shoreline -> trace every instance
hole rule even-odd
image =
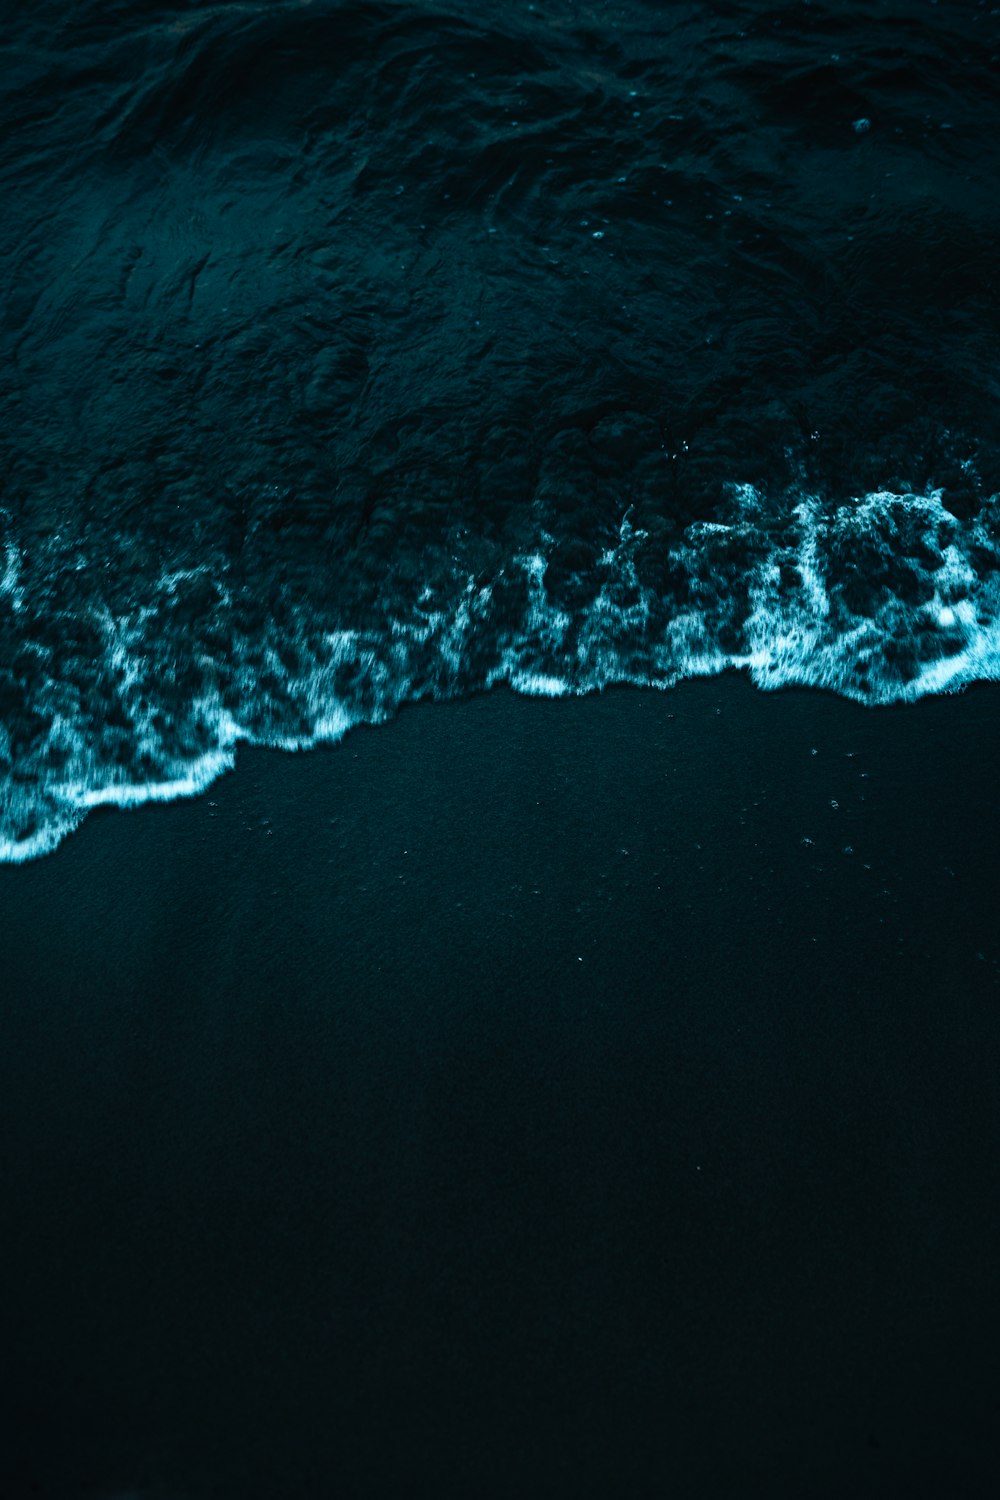
[[[216,745],[193,762],[185,775],[167,783],[108,785],[82,793],[76,807],[80,820],[66,832],[41,833],[42,848],[35,848],[35,835],[24,840],[15,853],[0,856],[0,867],[25,865],[47,858],[65,845],[95,813],[107,811],[126,812],[202,798],[223,778],[232,774],[246,756],[272,752],[287,755],[335,751],[357,732],[385,729],[407,712],[452,708],[499,693],[534,702],[565,703],[633,693],[665,695],[708,689],[720,682],[723,695],[730,690],[725,684],[739,684],[764,697],[826,697],[869,713],[912,712],[927,702],[949,702],[1000,689],[995,679],[977,679],[911,698],[869,701],[837,689],[810,683],[782,683],[772,686],[756,681],[749,666],[742,665],[688,677],[671,684],[616,682],[580,691],[539,691],[504,679],[472,694],[444,700],[429,697],[404,701],[383,719],[353,721],[334,738],[308,739],[301,743],[269,744],[240,734],[232,743]]]
[[[922,1483],[971,1496],[1000,1455],[992,1415],[1000,1382],[996,1173],[1000,1160],[1000,947],[994,899],[1000,804],[994,784],[1000,696],[991,686],[877,712],[813,690],[766,692],[727,676],[653,693],[618,687],[587,698],[529,699],[503,689],[452,704],[423,703],[307,755],[247,747],[207,795],[127,813],[100,808],[51,857],[0,870],[0,931],[6,956],[0,1058],[5,1137],[0,1479],[61,1497],[127,1488],[147,1496],[437,1494],[730,1493],[754,1474],[776,1494],[882,1494]]]

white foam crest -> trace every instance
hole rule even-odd
[[[1000,679],[1000,592],[995,584],[981,579],[970,561],[970,545],[997,551],[981,520],[965,525],[962,547],[954,538],[960,526],[943,505],[940,490],[921,497],[882,490],[863,496],[854,505],[839,507],[830,520],[822,520],[816,502],[803,502],[795,509],[800,525],[800,543],[792,553],[776,554],[758,571],[752,591],[754,610],[747,623],[748,657],[731,657],[731,665],[748,667],[755,682],[768,689],[793,684],[826,688],[870,704],[911,701],[928,694],[960,690],[975,680]],[[830,596],[821,560],[823,549],[832,543],[861,536],[879,538],[897,521],[905,522],[940,560],[934,570],[924,569],[921,577],[934,579],[933,598],[923,606],[908,605],[890,593],[872,618],[833,617]],[[890,675],[882,662],[887,644],[906,638],[919,624],[921,616],[954,646],[956,635],[964,644],[919,664],[909,681]],[[803,582],[798,601],[780,595],[778,584],[782,562],[796,565]]]
[[[830,602],[824,577],[819,562],[819,538],[821,522],[820,508],[815,498],[807,497],[795,506],[793,513],[799,526],[801,540],[796,553],[796,560],[810,611],[817,620],[827,619],[830,612]]]
[[[186,767],[184,774],[162,781],[149,781],[141,783],[113,782],[94,788],[71,785],[58,786],[52,789],[66,804],[88,811],[97,807],[113,805],[123,808],[133,808],[149,802],[164,802],[200,795],[223,773],[232,769],[235,763],[233,749],[220,749],[203,754]]]
[[[513,565],[523,573],[527,585],[528,601],[525,612],[515,629],[504,631],[498,643],[498,662],[486,676],[486,687],[505,681],[532,696],[561,696],[570,689],[561,674],[548,670],[548,663],[565,656],[565,642],[572,622],[569,614],[549,599],[544,582],[548,561],[545,551],[539,550],[516,556]],[[552,545],[552,537],[543,536],[543,547]]]
[[[6,597],[10,599],[12,608],[17,612],[22,611],[24,601],[22,589],[18,587],[22,566],[22,559],[20,550],[14,540],[9,538],[4,542],[4,565],[3,572],[0,576],[0,598]]]
[[[574,611],[546,585],[553,539],[546,535],[487,580],[469,571],[423,589],[416,602],[385,603],[384,621],[360,630],[338,619],[316,620],[303,609],[249,637],[232,634],[225,657],[190,585],[208,576],[221,610],[232,601],[204,568],[165,573],[155,596],[126,617],[90,606],[105,641],[94,682],[107,697],[90,707],[75,676],[48,675],[51,650],[27,641],[38,658],[38,678],[27,706],[48,723],[17,783],[8,782],[0,860],[18,863],[52,851],[91,809],[197,796],[233,765],[241,742],[296,750],[338,741],[352,726],[385,720],[408,698],[440,697],[503,681],[525,696],[561,697],[623,682],[668,687],[684,678],[745,669],[762,689],[794,684],[827,688],[867,703],[913,700],[928,693],[955,692],[975,679],[1000,679],[1000,522],[994,497],[973,520],[961,521],[947,511],[938,492],[918,497],[877,490],[827,515],[814,497],[801,496],[769,534],[762,499],[749,485],[734,489],[732,524],[697,522],[670,551],[664,577],[686,574],[685,590],[662,598],[646,579],[660,575],[641,564],[649,537],[625,515],[593,578],[576,580]],[[885,566],[858,614],[843,590],[840,556],[883,558]],[[20,555],[8,552],[3,586],[20,590]],[[15,741],[0,724],[0,755],[9,760]],[[995,557],[996,570],[974,564],[980,552]]]
[[[74,832],[83,817],[74,822],[67,818],[53,819],[40,830],[23,838],[13,838],[0,834],[0,863],[24,864],[53,853],[70,833]]]
[[[776,688],[788,683],[801,681],[805,668],[825,674],[831,671],[831,663],[823,661],[825,625],[830,613],[830,601],[819,559],[819,535],[821,523],[817,501],[805,498],[793,509],[798,535],[797,547],[772,553],[756,570],[750,581],[749,596],[752,608],[745,625],[746,655],[730,657],[729,665],[748,669],[755,682],[766,688]],[[788,602],[781,591],[781,567],[793,563],[801,580],[801,601]]]
[[[654,600],[651,591],[640,583],[636,569],[636,555],[648,537],[648,533],[631,525],[631,508],[623,516],[616,545],[605,550],[600,559],[600,566],[605,574],[598,593],[579,632],[575,655],[583,679],[588,686],[599,687],[620,679],[622,644],[627,641],[640,642],[645,638],[654,610]]]
[[[557,698],[570,695],[575,691],[567,679],[549,674],[532,672],[519,666],[513,661],[508,661],[493,675],[491,684],[503,681],[525,696]]]
[[[682,679],[717,675],[731,667],[740,667],[747,664],[743,659],[736,659],[723,651],[706,637],[704,617],[691,609],[679,613],[669,622],[662,645],[657,653],[658,679],[665,686],[673,686]]]

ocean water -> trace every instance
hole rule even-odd
[[[44,0],[2,7],[0,117],[3,456],[0,520],[0,859],[19,861],[51,850],[94,806],[192,794],[230,765],[239,741],[297,747],[333,739],[416,698],[453,698],[504,681],[529,694],[578,693],[625,681],[666,688],[685,678],[741,667],[763,688],[809,683],[872,704],[916,699],[1000,676],[1000,303],[995,282],[1000,213],[1000,8],[975,1],[620,3],[339,4],[318,0],[200,4]]]

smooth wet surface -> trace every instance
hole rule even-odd
[[[325,753],[249,752],[206,798],[132,813],[99,812],[50,860],[0,872],[2,1180],[0,1445],[13,1493],[114,1495],[725,1495],[749,1486],[776,1495],[988,1495],[997,1462],[1000,966],[995,915],[997,694],[989,688],[900,710],[868,711],[821,694],[762,694],[732,677],[657,694],[622,691],[554,704],[498,693],[461,705],[416,708]]]

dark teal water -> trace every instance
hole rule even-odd
[[[498,0],[459,10],[409,3],[42,4],[4,8],[0,110],[3,455],[0,506],[0,850],[15,861],[49,850],[95,803],[171,797],[205,787],[230,760],[237,741],[308,745],[419,697],[450,698],[503,680],[534,693],[576,692],[618,680],[661,684],[741,665],[763,686],[810,682],[870,702],[918,697],[998,675],[997,246],[1000,22],[988,4],[899,3],[513,4]]]

